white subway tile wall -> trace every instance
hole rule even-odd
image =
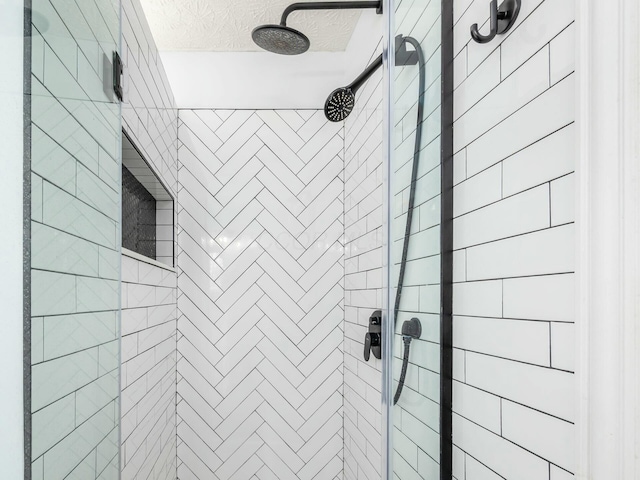
[[[122,257],[122,288],[128,295],[123,295],[122,314],[122,363],[121,382],[122,386],[121,409],[122,479],[147,478],[159,479],[176,478],[176,300],[177,278],[173,269],[142,261],[125,253]]]
[[[345,121],[345,264],[344,410],[344,479],[349,480],[380,480],[382,463],[381,410],[381,361],[372,356],[366,363],[363,356],[365,334],[368,329],[369,318],[374,311],[382,308],[382,217],[382,183],[383,179],[382,164],[382,72],[377,72],[359,92],[354,112]],[[370,61],[378,54],[379,44],[371,53]]]
[[[178,238],[178,477],[182,479],[341,479],[343,467],[343,400],[344,244],[343,170],[344,134],[342,124],[329,124],[321,111],[262,111],[180,110],[179,147]]]
[[[485,46],[470,41],[469,26],[477,21],[481,26],[488,18],[486,0],[455,0],[455,46],[454,203],[455,213],[454,246],[454,477],[458,480],[513,478],[573,479],[573,330],[574,266],[573,237],[574,53],[573,0],[540,0],[524,2],[515,30]],[[374,409],[363,409],[372,393],[377,403],[381,376],[362,361],[363,337],[369,312],[380,305],[379,292],[367,281],[378,276],[383,254],[378,250],[373,258],[360,250],[364,244],[375,250],[375,242],[369,233],[382,226],[382,213],[361,212],[353,206],[364,200],[376,181],[368,176],[382,161],[379,141],[366,141],[371,133],[360,133],[366,125],[376,125],[373,112],[365,109],[382,101],[381,88],[360,92],[356,111],[346,122],[345,189],[346,267],[345,328],[345,478],[362,479],[379,478],[380,421]],[[401,433],[396,429],[395,475],[402,479],[417,478],[415,469],[426,456],[427,432],[411,437],[400,420]],[[402,33],[417,32],[439,16],[432,1],[422,10],[410,2],[401,2],[395,14]],[[439,205],[436,200],[420,211],[419,229],[439,223]],[[408,162],[412,146],[409,114],[396,154]],[[429,390],[415,390],[437,396],[437,375]],[[416,79],[398,75],[396,81],[406,86]],[[381,203],[381,194],[367,201],[366,205]],[[406,197],[396,207],[406,210]],[[407,93],[398,100],[411,102]]]
[[[122,341],[121,460],[123,480],[144,479],[175,479],[177,475],[177,417],[176,413],[177,351],[177,275],[174,269],[122,255]],[[122,106],[123,128],[175,200],[177,196],[177,145],[178,113],[167,77],[139,0],[122,0],[123,62],[126,68],[125,100]],[[173,208],[173,201],[157,201],[157,261],[172,267],[174,263],[177,215]]]
[[[120,131],[119,108],[103,90],[103,79],[109,75],[103,64],[103,56],[110,59],[119,42],[118,2],[65,2],[58,0],[33,1],[33,10],[39,14],[32,29],[31,122],[31,176],[32,180],[31,257],[32,362],[31,377],[32,435],[32,477],[47,480],[70,478],[117,479],[119,474],[118,399],[118,341],[119,191],[118,153]]]
[[[470,40],[469,25],[488,21],[487,2],[480,0],[455,0],[454,4],[456,72],[454,139],[456,158],[454,241],[456,251],[454,257],[454,364],[454,409],[455,479],[462,480],[493,478],[570,479],[574,470],[574,379],[573,370],[574,228],[573,200],[574,140],[574,0],[538,0],[525,2],[514,30],[483,46]]]

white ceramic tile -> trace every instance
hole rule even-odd
[[[453,282],[457,283],[460,282],[464,282],[466,279],[466,251],[464,250],[453,251]]]
[[[454,248],[458,249],[493,241],[550,227],[550,221],[549,188],[547,184],[508,198],[458,218],[453,222],[456,233],[454,240]],[[469,249],[469,260],[473,249]],[[522,212],[528,212],[524,216]]]
[[[278,111],[227,115],[225,119],[217,112],[198,111],[200,137],[210,137],[215,150],[217,137],[226,142],[215,151],[224,165],[218,170],[207,168],[207,151],[201,156],[189,154],[184,158],[189,171],[208,171],[215,180],[206,188],[185,171],[186,187],[177,198],[185,228],[179,236],[179,291],[189,297],[180,303],[180,309],[188,312],[188,321],[181,319],[178,349],[188,363],[179,363],[179,370],[188,380],[184,390],[177,386],[183,402],[197,404],[194,392],[211,406],[220,419],[219,441],[212,432],[200,432],[215,454],[204,455],[192,436],[184,440],[202,466],[229,479],[258,472],[273,457],[258,454],[265,436],[274,446],[313,419],[324,399],[342,388],[342,374],[332,359],[341,360],[342,330],[335,326],[343,319],[340,305],[344,295],[332,295],[345,275],[340,244],[343,182],[336,177],[342,170],[341,160],[327,161],[336,127],[318,128],[313,136],[305,128],[309,121],[294,112],[280,116]],[[296,451],[276,448],[276,457],[299,470],[307,462],[309,474],[332,468],[331,459],[316,454],[326,444],[343,446],[337,431],[341,431],[341,421],[321,429],[319,425]],[[259,414],[268,404],[278,418],[262,418]],[[202,299],[207,298],[220,312],[210,316]],[[204,202],[220,205],[216,212],[197,209]],[[221,248],[210,249],[209,242],[214,240]],[[194,427],[187,412],[182,419]],[[185,130],[187,143],[194,141],[189,132]],[[193,457],[186,456],[187,463],[197,465]],[[308,345],[304,355],[298,346]],[[198,148],[207,147],[206,138]],[[250,450],[245,447],[256,439]],[[193,119],[186,114],[190,127]]]
[[[575,24],[571,24],[555,38],[550,42],[551,66],[551,83],[554,84],[571,73],[575,70]]]
[[[34,458],[40,457],[46,451],[74,430],[75,426],[75,396],[71,394],[34,413],[32,417],[34,431],[41,432],[33,439],[32,454]]]
[[[552,226],[561,225],[575,221],[575,173],[551,182],[551,218]]]
[[[569,373],[479,354],[466,352],[466,383],[510,400],[527,405],[541,411],[569,421],[573,420],[575,413],[575,408],[573,400],[574,384],[573,374]],[[548,393],[554,391],[554,396]]]
[[[499,435],[501,432],[501,401],[499,397],[472,387],[460,382],[453,382],[453,407],[456,414],[466,418],[491,431]]]
[[[83,277],[76,277],[77,303],[77,312],[92,312],[108,310],[117,310],[119,305],[120,295],[120,284],[116,281],[97,278]]]
[[[453,313],[457,315],[475,315],[491,317],[502,317],[502,281],[475,282],[471,282],[454,284],[453,289]]]
[[[497,165],[463,182],[458,184],[454,190],[454,217],[459,216],[498,201],[502,198],[502,165]]]
[[[575,328],[573,324],[551,323],[551,367],[571,371],[575,370]]]
[[[468,76],[460,86],[456,86],[454,94],[454,121],[466,112],[486,95],[490,93],[500,82],[500,50],[495,50],[480,67]],[[461,58],[458,62],[454,64],[454,77],[460,75],[459,70],[466,71],[466,51],[462,51],[457,58]]]
[[[550,465],[550,480],[572,480],[575,478],[574,475],[554,465]]]
[[[36,365],[32,368],[33,382],[32,399],[33,409],[37,410],[61,398],[92,381],[98,377],[98,349],[95,348],[76,353],[47,362]]]
[[[43,327],[44,331],[43,345],[44,349],[44,359],[49,360],[100,345],[113,340],[117,338],[116,321],[116,312],[112,311],[94,313],[49,317],[45,319]]]
[[[32,271],[32,302],[31,309],[32,315],[37,316],[75,313],[77,311],[76,296],[76,279],[74,276],[36,270]]]
[[[509,196],[565,175],[574,170],[574,158],[573,151],[575,143],[575,126],[572,124],[549,136],[510,157],[503,162],[503,195]]]
[[[519,361],[545,366],[550,366],[550,350],[549,325],[544,322],[531,322],[525,321],[456,316],[453,321],[454,335],[453,343],[455,347],[465,350],[488,354]]]
[[[549,48],[544,48],[525,63],[474,106],[463,116],[456,121],[454,140],[454,151],[458,151],[472,142],[489,129],[496,125],[538,96],[549,87]],[[498,61],[492,62],[493,73],[497,75]],[[486,74],[481,74],[482,81],[491,82]],[[504,64],[504,56],[500,59]]]
[[[534,453],[569,471],[575,471],[574,445],[575,441],[574,428],[573,424],[544,414],[523,406],[507,401],[503,401],[502,408],[502,433],[504,437]]]
[[[564,275],[546,275],[538,277],[518,278],[504,280],[504,316],[510,318],[572,322],[574,318],[575,289],[574,285],[575,279],[573,273]]]
[[[154,52],[153,40],[138,1],[126,0],[123,4],[123,34],[124,52],[131,52],[125,59],[129,76],[129,102],[123,105],[123,126],[136,145],[151,163],[155,172],[175,197],[177,172],[177,111],[173,107],[173,97],[159,58]],[[138,422],[126,440],[122,457],[123,467],[121,477],[131,479],[152,476],[163,478],[173,462],[170,457],[176,454],[176,408],[163,400],[160,406],[160,384],[175,392],[175,377],[165,369],[175,369],[175,354],[164,355],[166,341],[156,349],[147,350],[122,365],[124,388],[122,395],[124,408],[126,398],[129,405],[134,402]],[[148,287],[123,284],[122,333],[126,335],[135,332],[142,336],[144,348],[170,334],[172,328],[170,322],[163,327],[154,327],[171,319],[171,305],[157,307],[157,301],[172,300],[175,313],[175,296],[164,290],[158,293],[151,285],[170,286],[170,279],[156,268],[144,263],[138,272],[138,261],[123,257],[123,281],[133,283],[144,282]],[[209,168],[218,168],[221,164],[193,133],[188,147],[202,155],[208,151]],[[171,202],[158,202],[158,219],[161,224],[174,225],[173,214],[166,216],[166,208],[171,208]],[[166,247],[159,243],[158,254],[167,253],[163,260],[173,266],[173,244],[169,241]],[[211,179],[198,170],[198,176],[203,182]],[[167,238],[173,240],[173,233],[166,228]],[[160,228],[158,239],[162,239],[166,232]],[[155,335],[162,328],[167,329],[161,334]],[[175,341],[169,351],[175,351]]]
[[[532,480],[548,479],[548,463],[539,457],[487,430],[459,416],[454,414],[453,425],[453,436],[462,440],[459,446],[471,456],[475,458],[482,458],[484,464],[504,478],[511,478],[515,476],[523,479]]]
[[[479,462],[469,455],[467,455],[465,461],[465,465],[467,478],[477,480],[499,480],[504,477],[502,477],[481,463]]]
[[[472,280],[488,279],[572,272],[574,268],[574,231],[573,224],[540,231],[474,247],[467,249],[467,279]]]
[[[87,205],[76,198],[50,184],[44,183],[44,204],[43,219],[45,223],[53,227],[81,237],[100,245],[114,249],[116,240],[116,222]]]
[[[575,3],[561,0],[547,0],[542,3],[521,26],[512,33],[502,46],[502,74],[503,78],[520,66],[523,62],[546,44],[568,26],[575,19]],[[573,52],[566,52],[568,57],[573,57]]]
[[[575,108],[573,94],[575,90],[575,80],[573,74],[542,94],[534,101],[529,103],[492,129],[488,131],[467,147],[467,174],[472,175],[508,157],[548,135],[573,122],[575,117]],[[555,112],[553,116],[547,115],[551,111]]]

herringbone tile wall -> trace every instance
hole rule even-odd
[[[321,111],[244,111],[184,110],[180,112],[179,133],[178,338],[178,475],[180,479],[239,479],[341,479],[343,468],[343,427],[344,211],[344,127],[326,122]]]

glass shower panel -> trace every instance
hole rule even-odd
[[[394,330],[392,349],[390,403],[397,399],[395,406],[389,406],[389,430],[390,441],[388,478],[400,480],[419,479],[433,480],[440,479],[441,440],[440,376],[441,338],[441,196],[441,14],[442,2],[434,0],[397,0],[390,5],[392,10],[388,34],[395,58],[388,72],[390,96],[389,192],[388,245],[389,284],[388,315]]]
[[[120,45],[120,0],[32,0],[31,36],[25,39],[31,45],[30,122],[31,216],[31,428],[30,445],[31,477],[46,480],[69,479],[119,479],[119,376],[120,358],[119,335],[120,283],[121,122],[120,106],[113,94],[112,60]]]

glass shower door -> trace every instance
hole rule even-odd
[[[30,171],[31,213],[30,217],[31,243],[27,258],[31,268],[30,309],[30,382],[26,379],[31,417],[27,419],[26,458],[27,478],[53,480],[62,479],[119,479],[119,378],[120,358],[119,335],[120,283],[121,120],[120,106],[113,93],[112,61],[120,43],[120,0],[33,0],[25,11],[31,26],[25,34],[26,50],[32,53],[25,71],[31,72],[26,111],[29,148],[25,160]]]
[[[387,476],[388,480],[437,479],[450,477],[450,423],[445,416],[450,412],[449,373],[446,335],[450,333],[447,283],[450,260],[447,250],[447,234],[442,227],[449,201],[443,198],[443,170],[442,101],[443,95],[442,52],[442,2],[434,0],[397,0],[389,2],[387,31],[389,62],[392,66],[387,69],[388,125],[389,142],[387,146],[387,263],[387,338],[392,337],[386,366],[387,446]]]

